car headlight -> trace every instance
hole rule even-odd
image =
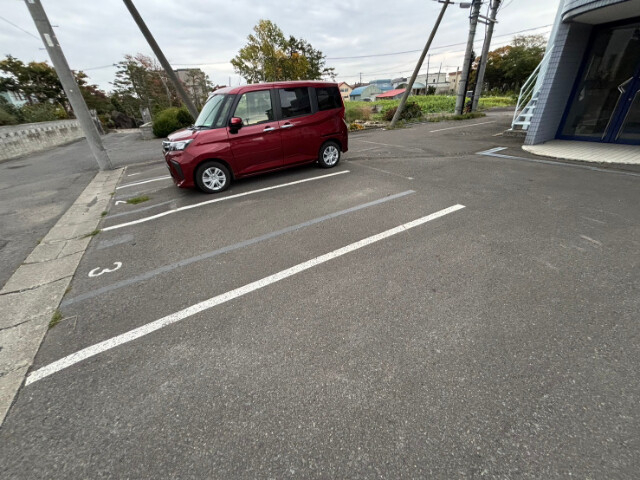
[[[189,140],[172,142],[167,142],[167,146],[169,151],[181,151],[186,149],[189,144],[194,140],[192,139]]]

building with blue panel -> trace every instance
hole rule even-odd
[[[640,0],[561,0],[545,57],[529,84],[530,91],[523,90],[524,104],[517,110],[513,129],[521,128],[527,131],[525,145],[536,145],[555,139],[640,145]]]

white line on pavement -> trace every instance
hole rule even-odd
[[[170,214],[189,209],[244,196],[267,191],[316,180],[322,179],[346,173],[349,173],[349,170],[342,171],[320,176],[305,179],[255,190],[219,198],[185,206],[173,209],[154,215],[129,222],[106,227],[101,229],[102,232],[109,231],[117,229],[150,221]]]
[[[458,204],[361,240],[294,266],[246,285],[206,300],[120,335],[86,348],[56,361],[30,373],[25,382],[26,386],[62,370],[96,355],[147,335],[153,332],[209,309],[270,285],[321,264],[382,240],[416,227],[464,208],[465,206]]]
[[[134,186],[140,185],[152,182],[164,180],[172,178],[168,175],[164,176],[158,177],[147,180],[131,183],[123,185],[116,187],[116,190],[129,187]]]
[[[428,133],[432,133],[439,132],[447,130],[465,128],[482,125],[494,123],[497,123],[494,121],[486,121],[488,122],[475,123],[477,124],[463,125],[434,130],[433,130]]]
[[[376,142],[360,139],[355,139],[355,140],[366,143],[383,146],[387,146],[397,148],[409,149],[414,150],[423,150],[418,148],[401,145],[389,144]]]

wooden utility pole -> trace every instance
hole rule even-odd
[[[421,55],[412,75],[408,83],[399,105],[390,124],[390,128],[394,128],[405,106],[407,100],[412,90],[416,78],[427,54],[446,10],[449,5],[453,3],[448,0],[444,0],[442,8]],[[428,71],[427,73],[427,84],[428,82]]]
[[[176,75],[173,69],[167,60],[162,51],[131,0],[122,0],[146,39],[158,60],[167,74],[169,78],[174,85],[179,95],[194,119],[198,117],[198,111],[193,102],[185,90],[182,84]]]
[[[461,80],[459,85],[455,108],[455,114],[460,114],[463,112],[466,96],[466,90],[468,85],[468,81],[471,69],[471,58],[481,4],[482,4],[482,0],[474,0],[471,7],[470,26],[468,40],[465,55]]]
[[[501,0],[493,0],[491,6],[490,15],[487,21],[488,23],[482,52],[478,68],[476,84],[473,98],[472,111],[477,110],[478,104],[482,91],[487,62],[495,23],[497,23],[496,19],[497,13],[501,3]]]
[[[101,170],[109,170],[113,169],[112,163],[104,146],[98,130],[93,120],[74,76],[67,62],[59,43],[46,14],[40,0],[25,0],[26,5],[38,31],[42,39],[74,113],[84,133],[96,162]]]

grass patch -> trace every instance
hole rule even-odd
[[[101,214],[102,217],[105,217],[108,213],[107,211],[103,211]]]
[[[373,102],[351,101],[345,102],[345,119],[349,122],[356,120],[372,120],[383,121],[386,112],[399,105],[400,100],[379,100]],[[452,95],[430,95],[428,96],[414,96],[410,97],[410,101],[418,104],[424,115],[435,114],[453,114],[455,109],[456,96]],[[489,97],[481,97],[479,101],[479,109],[483,110],[491,108],[512,106],[516,104],[517,98],[511,96]],[[371,113],[374,108],[379,111],[376,113]]]
[[[49,323],[49,328],[52,328],[56,326],[62,319],[63,318],[61,312],[57,309],[53,314]]]
[[[143,196],[134,197],[126,200],[126,203],[136,205],[147,201],[150,200],[150,197],[146,195],[141,195]]]
[[[100,233],[101,231],[100,229],[96,229],[89,233],[82,238],[93,237]]]

